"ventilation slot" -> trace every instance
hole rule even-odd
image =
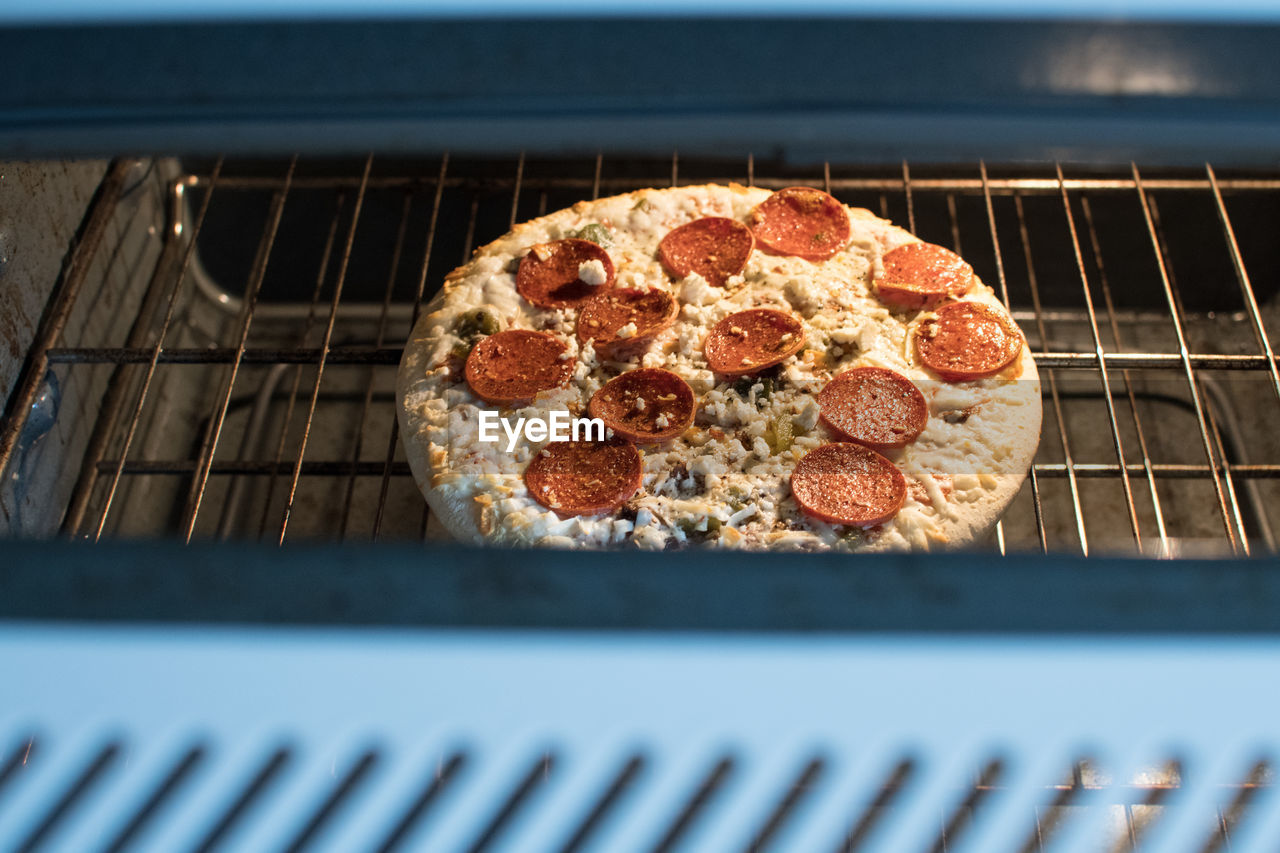
[[[1140,839],[1162,815],[1164,811],[1160,807],[1168,797],[1169,793],[1179,787],[1182,781],[1182,766],[1180,761],[1169,761],[1154,776],[1154,781],[1149,783],[1139,782],[1135,784],[1136,791],[1126,797],[1123,805],[1125,832],[1112,846],[1113,853],[1125,853],[1137,849]]]
[[[217,848],[224,838],[260,797],[274,783],[285,766],[291,760],[292,754],[288,748],[281,748],[274,752],[259,769],[242,792],[196,848],[196,853],[209,853]]]
[[[361,785],[378,761],[378,754],[374,751],[367,751],[360,758],[346,773],[292,842],[286,848],[286,853],[301,853],[317,836],[350,795]]]
[[[454,753],[437,769],[433,771],[430,780],[424,785],[420,794],[396,824],[388,836],[377,849],[377,853],[395,853],[419,822],[426,816],[433,804],[467,762],[463,753]]]
[[[1040,853],[1044,848],[1045,842],[1052,837],[1059,828],[1069,808],[1083,792],[1084,788],[1083,778],[1084,768],[1088,766],[1088,759],[1081,759],[1074,763],[1066,781],[1058,787],[1057,793],[1047,807],[1036,809],[1033,827],[1027,839],[1020,848],[1019,853]]]
[[[1000,778],[1003,768],[1002,763],[997,760],[989,763],[984,767],[972,789],[943,828],[941,833],[931,849],[930,853],[945,853],[949,844],[954,844],[961,831],[971,822],[978,807],[990,794]]]
[[[180,787],[206,756],[204,748],[196,746],[186,752],[159,784],[143,805],[109,844],[104,849],[105,853],[120,853],[136,837],[162,806]]]
[[[23,770],[30,766],[31,761],[36,752],[36,740],[33,735],[24,739],[20,739],[12,752],[0,767],[0,796],[2,796],[9,784],[15,780]]]
[[[554,764],[554,756],[546,755],[531,768],[495,815],[486,828],[472,845],[468,849],[468,853],[481,853],[496,839],[504,827],[515,815],[533,792],[546,781]]]
[[[898,797],[915,772],[915,762],[910,759],[905,759],[897,764],[875,798],[851,829],[844,844],[838,849],[843,853],[852,853],[858,849]]]
[[[825,762],[820,758],[813,758],[803,769],[747,848],[748,853],[763,853],[774,837],[783,827],[786,821],[803,801],[816,787],[817,783],[825,769]]]
[[[1260,760],[1255,763],[1246,777],[1239,785],[1239,789],[1225,810],[1220,809],[1217,815],[1216,825],[1211,836],[1202,848],[1203,853],[1219,853],[1231,850],[1230,841],[1230,834],[1242,821],[1260,790],[1273,783],[1273,774],[1270,764],[1264,760]]]
[[[15,853],[29,853],[37,848],[57,825],[70,814],[79,801],[97,782],[118,756],[121,747],[118,743],[112,742],[101,749],[31,832],[15,849]]]
[[[642,771],[645,763],[643,758],[637,755],[630,758],[610,785],[579,826],[571,837],[561,849],[561,853],[575,853],[580,850],[608,813],[622,797]]]
[[[734,764],[731,758],[725,757],[720,760],[706,777],[658,843],[653,849],[655,853],[667,853],[673,849],[684,833],[688,830],[704,807],[708,804],[723,785],[732,771]]]

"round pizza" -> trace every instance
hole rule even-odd
[[[471,542],[569,547],[706,547],[863,551],[957,547],[985,538],[1022,483],[1039,441],[1041,406],[1037,371],[1022,334],[998,299],[960,256],[817,189],[704,185],[639,191],[575,205],[515,227],[449,275],[411,333],[398,373],[398,418],[410,467],[434,514],[454,537]]]

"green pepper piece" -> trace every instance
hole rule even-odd
[[[781,453],[791,448],[795,437],[794,425],[789,414],[781,414],[771,420],[771,427],[766,438],[774,453]]]
[[[707,516],[705,530],[700,530],[697,521],[687,518],[677,521],[677,527],[685,533],[686,537],[694,541],[704,541],[717,535],[722,525],[720,520],[712,516]]]
[[[484,309],[474,309],[461,314],[455,324],[455,333],[461,338],[468,340],[497,333],[500,327],[498,321],[491,313]]]
[[[597,223],[590,223],[571,235],[574,237],[595,243],[603,248],[608,248],[612,246],[613,240],[609,231],[603,226]]]

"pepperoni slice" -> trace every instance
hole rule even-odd
[[[760,308],[737,312],[723,319],[708,333],[703,349],[708,364],[715,373],[727,376],[738,376],[757,372],[780,363],[803,348],[806,341],[801,321],[789,313],[776,309]]]
[[[858,444],[838,442],[819,446],[802,457],[793,470],[790,481],[793,496],[803,511],[816,518],[832,523],[868,526],[884,522],[894,517],[903,504],[907,491],[906,479],[893,463],[875,451]]]
[[[922,242],[903,245],[883,255],[883,272],[876,280],[876,286],[881,300],[891,305],[914,309],[932,307],[948,297],[959,297],[968,292],[973,283],[973,268],[956,254],[940,246]]]
[[[465,366],[466,381],[476,395],[489,403],[506,404],[531,399],[540,391],[560,387],[568,381],[574,368],[574,361],[564,355],[569,349],[565,342],[549,333],[516,329],[496,333],[485,338],[475,345],[468,357]]]
[[[830,381],[817,396],[822,421],[845,439],[875,448],[901,447],[915,440],[924,429],[928,418],[928,404],[923,394],[909,379],[894,371],[878,367],[862,367],[845,371]]]
[[[722,217],[706,217],[683,225],[669,232],[658,245],[658,257],[664,268],[673,276],[682,278],[695,271],[712,285],[722,287],[729,277],[742,272],[754,247],[755,239],[750,229],[738,220]]]
[[[614,266],[607,252],[600,246],[588,240],[569,238],[535,245],[522,259],[517,270],[516,289],[530,303],[543,308],[559,308],[574,307],[613,285],[615,278]],[[582,265],[598,260],[603,266],[605,281],[599,284],[589,284],[580,278]]]
[[[777,191],[758,205],[752,212],[752,230],[755,237],[765,248],[776,254],[797,256],[812,261],[822,261],[828,259],[845,246],[850,238],[851,228],[847,212],[840,202],[825,192],[809,187],[792,187]]]
[[[680,308],[671,294],[657,289],[644,290],[627,288],[610,290],[586,302],[581,309],[577,322],[577,337],[581,344],[593,339],[595,349],[605,355],[640,344],[646,343],[673,323]]]
[[[991,309],[970,300],[946,304],[937,310],[935,318],[921,323],[915,333],[916,350],[923,364],[949,381],[962,381],[989,376],[999,372],[1020,357],[1023,337],[1011,320]]]
[[[548,443],[533,459],[525,470],[524,480],[531,496],[539,503],[562,516],[587,515],[614,510],[638,491],[642,480],[641,455],[634,445],[616,437],[606,441],[569,441]]]
[[[618,436],[638,443],[651,443],[667,441],[681,434],[692,425],[696,408],[694,391],[681,377],[667,370],[658,368],[643,368],[626,372],[609,381],[594,394],[588,404],[588,414],[599,419]]]

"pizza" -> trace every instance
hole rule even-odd
[[[863,551],[954,548],[983,540],[1021,485],[1038,444],[1041,420],[1040,381],[1023,336],[1002,304],[960,256],[817,189],[706,185],[638,191],[575,205],[517,226],[449,275],[410,333],[397,378],[398,417],[408,463],[434,514],[454,538],[477,543],[566,547],[689,547]]]

